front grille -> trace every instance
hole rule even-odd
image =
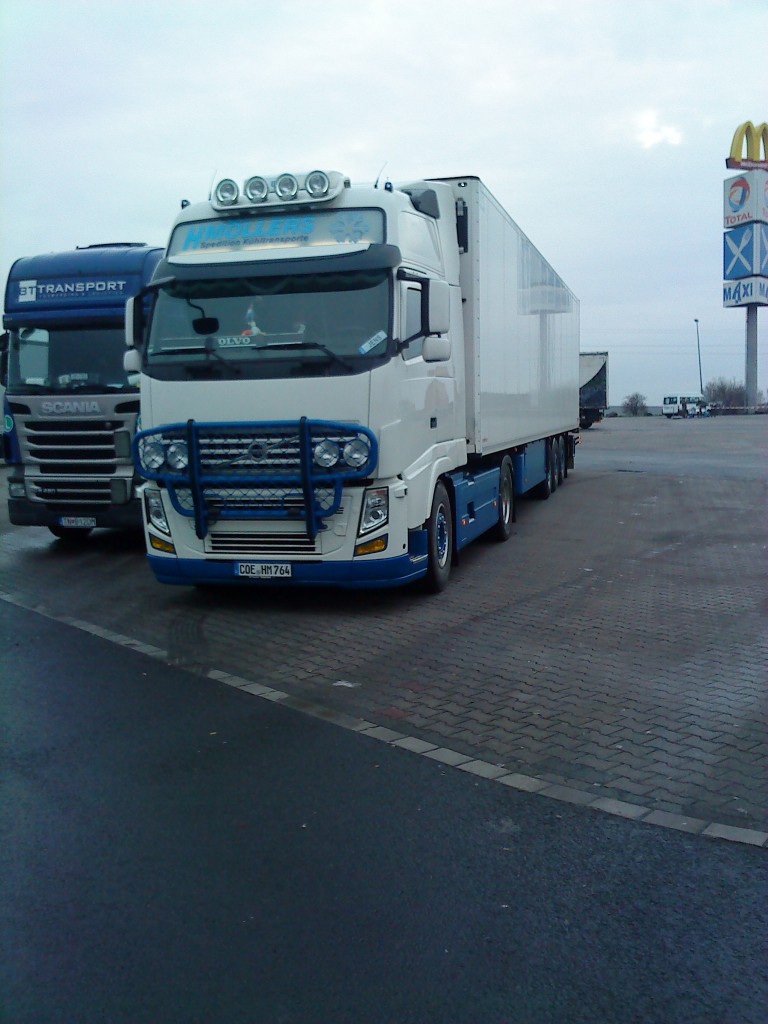
[[[305,506],[303,492],[297,488],[264,487],[260,488],[241,488],[218,486],[207,486],[204,492],[207,505],[212,515],[217,512],[242,513],[257,509],[275,516],[290,518],[300,518]],[[194,502],[192,492],[187,488],[175,488],[175,496],[181,512],[191,514],[194,510]],[[334,490],[317,488],[314,493],[317,506],[323,512],[330,510],[334,502]]]
[[[78,506],[93,505],[111,505],[111,490],[109,480],[97,480],[91,481],[44,478],[33,478],[28,476],[27,480],[30,486],[32,500],[59,505],[69,504]]]
[[[30,464],[37,466],[42,474],[59,475],[70,474],[107,476],[116,473],[118,460],[115,444],[115,430],[122,426],[121,422],[98,420],[63,420],[54,422],[42,420],[22,420],[18,425]]]
[[[310,539],[305,532],[299,533],[219,533],[212,529],[208,538],[208,549],[211,553],[230,555],[293,556],[319,554],[316,542]]]
[[[292,471],[300,466],[300,441],[298,436],[288,437],[267,434],[263,436],[220,436],[200,435],[199,456],[201,466],[218,474],[258,472]]]
[[[210,527],[220,520],[261,520],[304,521],[306,535],[313,541],[326,520],[339,511],[344,485],[367,478],[377,463],[378,448],[374,434],[367,427],[303,419],[299,421],[262,423],[199,423],[173,424],[140,433],[134,442],[135,464],[141,475],[164,486],[177,513],[194,519],[197,536],[204,539]]]
[[[260,429],[255,424],[251,433],[245,434],[238,432],[226,432],[221,428],[214,430],[200,428],[198,436],[198,457],[201,471],[215,476],[240,475],[267,475],[271,477],[296,474],[301,468],[301,439],[299,433],[291,431],[279,432],[267,429]],[[319,436],[336,444],[341,452],[348,443],[360,436],[357,430],[331,430],[323,429]],[[335,467],[324,471],[315,465],[313,470],[317,476],[334,475]]]

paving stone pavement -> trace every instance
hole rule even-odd
[[[504,770],[520,787],[547,792],[633,816],[632,807],[643,808],[644,819],[702,831],[708,823],[768,833],[767,639],[766,618],[768,416],[692,422],[610,420],[584,434],[575,470],[548,502],[521,501],[514,535],[505,546],[481,541],[465,551],[448,589],[437,597],[410,590],[363,593],[269,590],[199,592],[155,585],[144,564],[140,544],[105,534],[81,553],[64,552],[37,531],[3,527],[0,549],[5,594],[56,615],[69,614],[165,650],[168,659],[197,672],[229,672],[336,712],[380,724],[429,748],[432,744]]]

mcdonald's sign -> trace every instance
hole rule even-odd
[[[733,138],[730,155],[726,160],[726,167],[736,169],[768,169],[768,123],[762,123],[756,126],[751,121],[747,121],[737,128]]]

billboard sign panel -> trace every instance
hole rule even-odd
[[[768,276],[768,224],[756,222],[748,224],[724,233],[723,257],[723,277],[725,281],[735,280],[757,275]]]
[[[738,307],[752,305],[768,305],[768,277],[751,277],[732,282],[723,282],[723,306],[728,307]]]
[[[768,222],[768,171],[756,170],[748,170],[735,177],[726,179],[724,183],[723,218],[723,227],[727,229],[754,221]]]

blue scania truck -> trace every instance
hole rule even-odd
[[[10,269],[5,296],[1,358],[4,407],[3,456],[11,466],[8,481],[10,522],[16,525],[46,527],[57,537],[76,542],[98,527],[134,528],[141,525],[141,508],[136,496],[131,447],[139,410],[138,387],[123,369],[125,302],[147,285],[164,250],[141,243],[110,243],[80,247],[70,251],[18,259]]]

